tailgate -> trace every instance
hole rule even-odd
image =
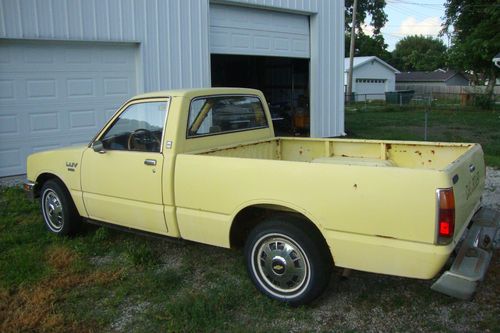
[[[485,166],[482,148],[479,144],[475,144],[449,166],[444,170],[450,177],[452,181],[455,200],[455,238],[460,238],[465,228],[470,221],[479,204],[485,181]]]

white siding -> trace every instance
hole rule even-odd
[[[208,52],[208,0],[57,0],[38,1],[34,0],[0,0],[0,38],[87,41],[140,42],[140,79],[139,91],[150,91],[174,88],[206,87],[210,85],[210,76]]]
[[[162,89],[210,86],[209,25],[209,0],[47,0],[43,1],[29,0],[0,0],[0,38],[18,39],[49,40],[136,42],[140,44],[138,74],[138,91],[149,91]],[[344,1],[330,0],[227,0],[214,2],[305,14],[310,15],[311,93],[311,137],[342,135],[344,128],[343,95]]]
[[[395,72],[389,68],[377,61],[370,61],[363,64],[358,67],[354,67],[353,78],[353,91],[359,94],[364,94],[370,92],[363,92],[363,90],[359,90],[356,83],[356,79],[385,79],[385,91],[395,91]]]

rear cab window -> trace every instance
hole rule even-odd
[[[264,109],[261,100],[256,96],[225,95],[223,96],[209,96],[196,98],[191,101],[189,112],[187,131],[187,138],[191,138],[203,136],[214,135],[264,128],[269,127]]]

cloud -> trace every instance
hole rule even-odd
[[[372,36],[373,36],[374,27],[368,24],[364,23],[361,25],[361,29],[365,35]]]
[[[400,25],[398,33],[404,36],[412,35],[437,36],[441,28],[441,21],[439,17],[429,17],[421,21],[417,21],[415,17],[410,16],[403,20]]]

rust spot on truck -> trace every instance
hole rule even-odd
[[[422,156],[422,152],[418,150],[417,150],[414,152],[420,156]]]
[[[355,190],[356,190],[358,186],[356,185],[358,184],[354,184],[353,187]]]
[[[431,150],[431,153],[434,154],[435,154],[435,150]]]
[[[237,150],[241,148],[244,148],[252,146],[257,146],[263,144],[271,143],[274,141],[272,140],[265,140],[263,141],[259,141],[248,143],[239,144],[230,146],[223,147],[219,147],[211,148],[204,152],[199,153],[201,154],[208,155],[213,153],[217,153],[223,151],[228,151]]]

